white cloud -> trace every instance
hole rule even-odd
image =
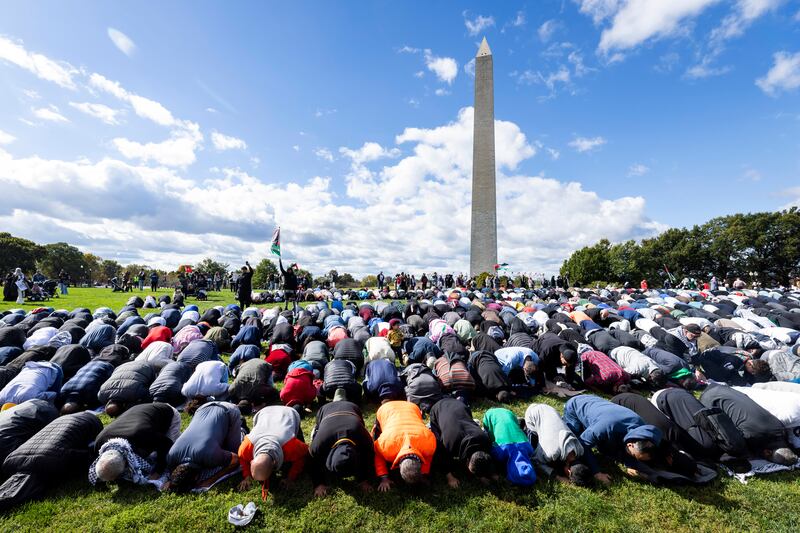
[[[747,168],[743,174],[742,179],[753,182],[757,182],[762,181],[763,177],[762,173],[757,170],[752,168]]]
[[[597,25],[611,18],[611,25],[602,31],[598,50],[606,56],[614,52],[629,50],[649,40],[671,36],[682,30],[684,23],[696,17],[719,0],[666,0],[662,1],[642,0],[577,0],[580,5],[580,12],[591,16]]]
[[[14,42],[0,35],[0,59],[16,65],[32,73],[41,79],[55,83],[63,88],[76,89],[76,84],[72,77],[79,71],[66,62],[59,62],[52,60],[41,54],[27,51],[20,42]]]
[[[637,163],[630,166],[628,170],[628,177],[637,177],[642,176],[650,172],[650,168],[642,164]]]
[[[212,107],[208,107],[207,106],[206,111],[213,114],[217,114],[218,112],[218,110]]]
[[[601,136],[591,138],[583,137],[577,137],[568,143],[568,145],[580,153],[592,151],[607,143],[606,139]]]
[[[514,27],[520,27],[525,25],[526,21],[525,15],[523,11],[518,11],[515,18],[510,22],[510,25]]]
[[[325,160],[329,162],[334,162],[334,155],[328,148],[320,147],[314,150],[314,154],[319,158]]]
[[[560,153],[557,149],[551,148],[546,148],[546,150],[549,154],[553,160],[558,160],[560,157]]]
[[[419,78],[423,78],[424,76],[424,71],[421,70],[414,73],[414,77]]]
[[[135,159],[145,163],[152,162],[170,167],[177,167],[184,168],[196,162],[196,152],[201,146],[203,137],[197,124],[187,122],[184,128],[176,129],[171,132],[169,139],[161,142],[152,142],[142,143],[124,138],[115,138],[112,142],[113,146],[124,156],[129,159]]]
[[[339,152],[351,162],[345,175],[272,185],[242,170],[225,168],[207,172],[192,170],[189,178],[178,166],[144,166],[145,153],[137,165],[106,157],[98,159],[50,160],[35,156],[17,157],[0,148],[0,190],[0,228],[43,243],[62,239],[88,251],[125,263],[138,262],[173,269],[179,264],[196,261],[210,254],[226,262],[239,262],[244,255],[252,261],[264,256],[270,229],[280,222],[286,255],[304,267],[320,273],[334,268],[360,275],[390,268],[418,272],[425,270],[464,270],[468,262],[473,109],[464,107],[453,121],[435,128],[408,128],[395,137],[395,146],[366,142],[360,147]],[[638,197],[604,198],[576,183],[519,173],[520,163],[534,156],[537,150],[515,123],[495,121],[498,194],[500,258],[520,270],[555,270],[571,251],[604,237],[614,241],[650,236],[664,228],[646,217],[644,199]],[[536,248],[530,247],[530,227],[537,227]],[[334,192],[333,182],[344,180],[346,192]],[[364,231],[380,219],[382,231]],[[424,256],[407,252],[424,248]],[[447,213],[447,224],[442,224],[442,213]]]
[[[714,62],[724,51],[728,40],[739,37],[759,18],[769,12],[773,11],[786,0],[737,0],[730,14],[723,19],[719,26],[713,29],[710,33],[705,51],[702,55],[700,62],[687,70],[686,75],[691,78],[702,78],[724,74],[730,71],[730,67],[723,66],[719,67],[714,66]]]
[[[435,95],[438,96],[444,96],[449,95],[452,93],[451,92],[443,88],[437,88],[435,91]]]
[[[323,109],[319,108],[315,111],[314,115],[316,118],[320,118],[324,116],[333,114],[337,113],[338,110],[334,108],[328,109]]]
[[[132,56],[136,50],[136,46],[132,39],[122,32],[114,28],[110,27],[107,30],[108,36],[116,47],[127,56]]]
[[[7,145],[15,141],[16,137],[13,135],[2,130],[0,130],[0,145]]]
[[[170,111],[158,102],[127,91],[118,82],[110,80],[99,74],[95,73],[90,75],[89,80],[91,86],[114,96],[120,100],[129,103],[136,114],[141,117],[152,121],[163,126],[173,126],[178,125],[178,121],[174,118]]]
[[[417,99],[412,97],[406,100],[406,104],[407,102],[411,107],[418,108],[421,102]]]
[[[26,89],[22,91],[24,92],[23,93],[28,99],[33,100],[37,100],[41,98],[40,94],[35,90],[31,89]]]
[[[473,57],[466,63],[465,63],[463,68],[465,73],[470,76],[473,77],[475,76],[475,58]]]
[[[786,210],[791,208],[796,207],[800,208],[800,186],[794,187],[781,191],[780,195],[784,198],[790,198],[790,202],[781,207],[782,210]]]
[[[452,84],[458,73],[458,64],[455,59],[448,57],[439,57],[432,54],[431,50],[427,49],[424,52],[425,64],[429,71],[433,72],[440,81]]]
[[[756,80],[755,84],[767,94],[771,96],[776,96],[781,91],[790,91],[800,87],[800,52],[792,54],[785,51],[781,51],[774,54],[774,63],[765,76]]]
[[[462,14],[464,18],[464,22],[469,34],[472,36],[476,36],[487,28],[495,26],[495,20],[493,16],[487,16],[477,15],[473,18],[469,18],[468,12],[464,11]]]
[[[353,164],[358,165],[384,158],[396,158],[400,156],[401,152],[398,148],[387,149],[375,142],[366,142],[359,148],[354,150],[344,147],[339,147],[339,153],[351,160]]]
[[[537,33],[539,38],[543,43],[547,43],[552,37],[554,33],[558,27],[558,23],[555,19],[551,19],[546,21],[538,28]]]
[[[293,145],[292,148],[295,152],[299,152],[300,150],[300,146],[298,145]]]
[[[32,108],[33,115],[42,120],[53,122],[61,122],[65,123],[70,121],[66,117],[61,114],[57,106],[53,105],[49,105],[48,107],[36,108]]]
[[[231,136],[225,135],[214,130],[211,134],[211,139],[213,144],[216,149],[221,151],[237,149],[238,150],[244,150],[248,147],[244,140]]]
[[[398,53],[408,53],[413,54],[418,53],[421,51],[419,48],[415,48],[407,45],[402,46],[399,50],[398,48]]]
[[[82,112],[98,119],[107,124],[112,125],[120,124],[117,117],[121,112],[103,104],[84,102],[82,103],[70,102],[69,105],[74,108]]]

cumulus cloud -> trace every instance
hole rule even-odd
[[[110,27],[107,30],[108,35],[114,45],[127,56],[132,56],[136,49],[136,45],[132,39],[122,32],[114,28]]]
[[[682,30],[684,24],[696,17],[719,0],[673,0],[665,1],[637,0],[574,0],[578,3],[580,12],[591,17],[596,25],[604,25],[597,51],[609,56],[615,52],[626,51],[652,39],[662,38],[674,35]],[[606,24],[610,19],[610,26]]]
[[[339,153],[351,160],[353,164],[358,165],[384,158],[397,158],[401,153],[398,148],[394,148],[388,149],[375,142],[366,142],[359,148],[354,150],[346,147],[340,147]]]
[[[29,71],[41,79],[52,82],[64,88],[75,89],[76,85],[73,76],[79,72],[71,65],[65,62],[55,61],[41,54],[27,51],[20,41],[15,42],[0,35],[0,59]]]
[[[168,139],[160,142],[149,142],[143,143],[120,137],[113,139],[112,144],[125,158],[138,160],[143,163],[152,162],[170,167],[179,167],[184,168],[196,162],[196,152],[201,146],[203,138],[198,125],[193,123],[186,123],[184,127],[172,131]]]
[[[773,65],[764,77],[757,79],[755,83],[760,88],[767,94],[771,96],[777,96],[779,92],[783,91],[787,92],[796,89],[800,86],[800,52],[792,54],[782,50],[774,55],[774,61]]]
[[[317,273],[335,268],[361,275],[388,268],[411,270],[463,270],[468,262],[473,108],[463,108],[452,122],[433,128],[405,128],[389,145],[368,141],[357,147],[340,147],[337,153],[349,163],[342,175],[270,184],[239,168],[189,169],[204,141],[198,124],[176,118],[161,103],[139,96],[99,74],[87,74],[90,87],[129,105],[137,116],[169,129],[164,141],[135,140],[121,135],[110,142],[115,151],[97,158],[51,159],[41,155],[14,156],[7,145],[0,149],[0,189],[0,228],[43,243],[61,239],[121,263],[140,262],[171,269],[209,255],[231,262],[263,257],[272,227],[282,225],[285,255]],[[521,270],[555,270],[570,251],[603,237],[618,240],[648,236],[664,228],[646,217],[644,200],[638,196],[607,199],[585,189],[576,181],[565,182],[519,172],[521,163],[535,156],[540,143],[532,143],[512,121],[495,121],[498,193],[500,258]],[[336,158],[328,148],[318,148],[314,153],[330,162]],[[334,182],[345,184],[344,192],[332,186]],[[535,242],[530,228],[537,228]]]
[[[2,130],[0,130],[0,145],[6,145],[11,143],[15,141],[16,137],[13,135]]]
[[[65,123],[70,121],[66,117],[61,114],[59,108],[54,105],[49,105],[48,107],[36,108],[32,108],[32,113],[38,118],[42,120],[53,122],[60,122]]]
[[[244,150],[248,147],[244,140],[231,136],[225,135],[214,130],[211,134],[211,139],[213,144],[216,149],[221,151],[228,150]]]
[[[433,72],[439,80],[448,84],[452,84],[458,73],[458,64],[455,59],[448,57],[441,57],[433,55],[430,49],[425,49],[424,54],[425,64],[429,71]]]
[[[568,143],[568,145],[580,153],[592,151],[607,143],[606,139],[601,136],[591,138],[583,137],[577,137]]]
[[[112,125],[120,124],[117,118],[121,111],[117,110],[103,104],[86,102],[78,103],[74,102],[70,102],[69,105],[74,108],[86,114],[96,118],[107,124]]]
[[[495,20],[493,16],[476,15],[476,16],[470,19],[468,11],[464,11],[462,14],[464,18],[464,23],[470,36],[476,36],[487,28],[495,26]]]

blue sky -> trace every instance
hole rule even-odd
[[[552,272],[570,250],[600,238],[637,238],[735,212],[777,209],[800,202],[800,2],[787,0],[685,1],[579,0],[558,2],[292,2],[174,2],[145,6],[109,2],[5,4],[0,21],[0,184],[8,193],[0,201],[0,227],[44,243],[63,239],[103,256],[169,267],[211,255],[233,262],[265,256],[273,225],[281,223],[288,254],[317,273],[332,267],[364,274],[379,269],[465,269],[468,255],[472,80],[469,62],[485,35],[494,53],[501,257],[516,270]]]

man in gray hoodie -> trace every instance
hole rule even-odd
[[[555,409],[549,405],[533,403],[527,408],[524,419],[528,431],[537,435],[538,441],[535,457],[538,466],[547,473],[554,475],[561,481],[573,483],[580,486],[590,485],[592,475],[599,481],[607,484],[610,480],[609,476],[600,472],[592,472],[588,465],[583,460],[585,454],[592,454],[591,450],[584,448],[580,441],[569,428]]]

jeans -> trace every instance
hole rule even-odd
[[[65,283],[61,283],[60,281],[59,285],[59,289],[62,295],[67,295],[68,293],[67,284]]]
[[[144,288],[144,280],[142,279],[140,279],[138,283],[138,287],[141,292]]]

